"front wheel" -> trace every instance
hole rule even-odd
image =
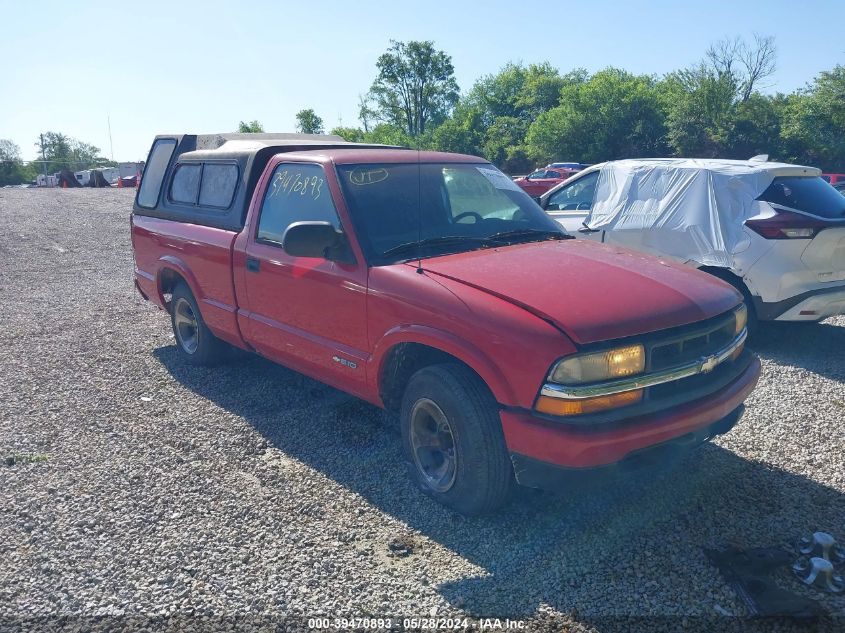
[[[463,366],[455,364],[443,364],[423,368],[412,376],[403,397],[400,416],[403,445],[411,476],[424,492],[439,502],[463,514],[474,515],[493,511],[506,502],[513,484],[513,469],[504,440],[497,404],[486,386],[475,373]]]

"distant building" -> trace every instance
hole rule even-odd
[[[120,172],[118,167],[105,167],[94,170],[84,170],[75,172],[75,176],[78,182],[83,186],[89,186],[91,181],[91,175],[93,171],[98,171],[102,173],[105,180],[111,184],[116,184],[119,176]]]
[[[58,174],[46,175],[42,174],[38,174],[36,178],[36,185],[39,187],[56,187],[58,184]]]
[[[120,178],[128,178],[136,176],[142,173],[144,168],[144,162],[124,162],[118,163],[119,175]]]

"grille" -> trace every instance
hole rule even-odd
[[[715,353],[727,346],[734,338],[735,334],[734,316],[730,314],[704,329],[697,329],[684,335],[656,341],[648,348],[648,371],[657,371],[678,366]]]
[[[701,390],[718,389],[737,374],[737,368],[734,363],[727,361],[721,364],[712,372],[700,374],[654,386],[647,389],[647,396],[649,400],[658,400],[680,396]]]

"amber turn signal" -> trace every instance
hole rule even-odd
[[[568,416],[584,414],[631,405],[641,402],[643,397],[643,389],[638,389],[605,396],[574,400],[557,398],[546,396],[540,396],[536,405],[536,410],[543,413],[560,416]]]
[[[743,343],[739,345],[736,349],[731,355],[729,359],[731,361],[735,361],[742,353],[744,349],[744,341]]]

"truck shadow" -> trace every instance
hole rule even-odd
[[[440,557],[427,578],[449,603],[479,617],[529,617],[545,604],[562,612],[578,611],[578,620],[604,627],[606,614],[655,613],[662,615],[683,614],[702,608],[678,595],[706,595],[708,591],[725,591],[708,602],[711,617],[714,604],[744,613],[714,569],[706,562],[700,547],[731,543],[741,546],[783,545],[790,547],[798,535],[820,529],[836,533],[845,523],[845,494],[811,479],[741,457],[717,445],[707,445],[689,457],[671,474],[632,477],[609,486],[578,490],[564,496],[521,489],[511,505],[495,516],[471,519],[458,516],[425,497],[410,484],[402,465],[398,431],[382,411],[332,388],[257,357],[249,357],[232,366],[207,371],[183,364],[173,346],[156,349],[154,355],[183,386],[247,421],[275,448],[316,470],[364,498],[371,505],[478,567],[478,575],[452,580]],[[414,554],[394,564],[426,556],[432,547],[420,539]],[[314,498],[330,515],[332,500]],[[368,544],[386,556],[388,543]],[[600,599],[602,614],[588,609]],[[837,598],[836,611],[845,612],[845,602]],[[361,521],[373,520],[373,514],[365,514]]]

